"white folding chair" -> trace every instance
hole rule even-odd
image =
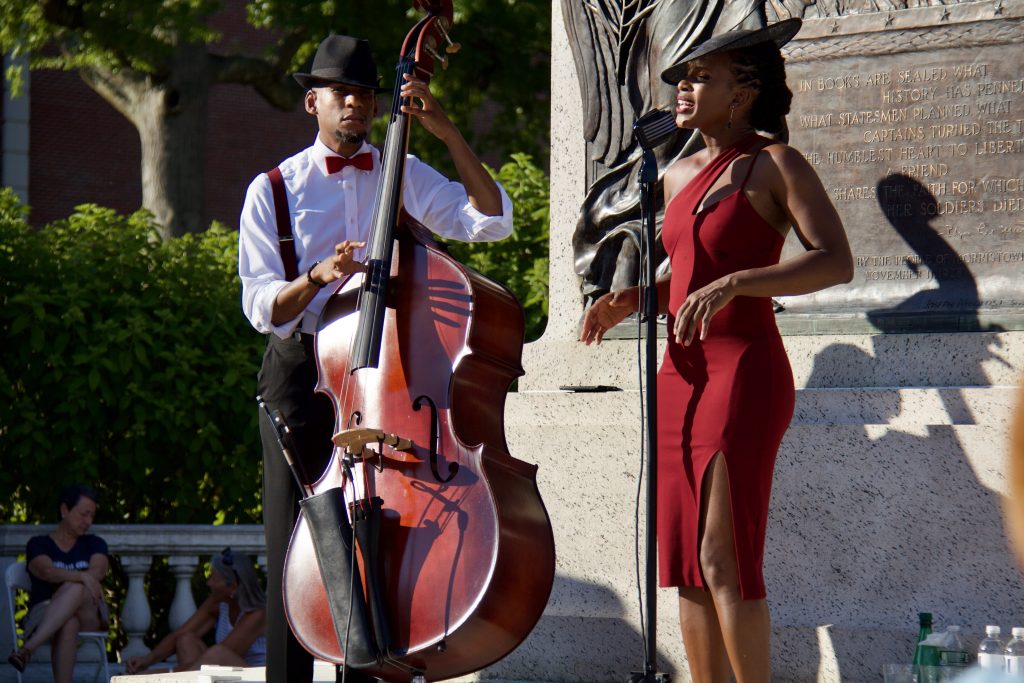
[[[23,644],[23,636],[17,628],[15,617],[15,597],[18,590],[30,591],[31,587],[31,581],[24,562],[18,562],[9,566],[5,573],[5,585],[8,592],[8,615],[10,628],[15,640],[15,645]],[[107,659],[107,632],[83,631],[78,634],[80,644],[92,644],[98,649],[99,662],[93,680],[98,680],[101,672],[103,673],[103,682],[109,682],[110,676]],[[22,674],[18,672],[18,683],[22,683]]]

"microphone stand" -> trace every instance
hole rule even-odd
[[[644,257],[643,269],[646,276],[646,286],[642,288],[643,300],[643,317],[646,338],[645,359],[646,448],[647,452],[645,579],[645,658],[643,672],[631,672],[628,683],[670,683],[670,674],[656,672],[657,642],[657,585],[656,537],[657,529],[657,357],[657,337],[658,295],[655,277],[656,214],[654,208],[654,193],[658,178],[658,166],[653,148],[665,141],[676,131],[673,118],[668,112],[655,110],[638,119],[633,127],[634,133],[644,151],[638,175],[640,191],[642,253]]]

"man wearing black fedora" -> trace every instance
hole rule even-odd
[[[279,410],[290,426],[295,448],[311,473],[320,473],[329,461],[334,422],[333,406],[323,394],[313,394],[318,375],[312,347],[318,319],[331,290],[324,287],[359,268],[364,255],[380,171],[380,152],[366,142],[380,89],[377,70],[367,41],[333,34],[319,43],[310,72],[293,75],[305,89],[304,109],[317,120],[318,133],[312,145],[282,162],[277,168],[257,176],[249,186],[240,217],[239,258],[243,310],[253,327],[269,338],[258,380],[258,392],[270,409]],[[405,163],[402,206],[414,218],[443,237],[469,241],[493,241],[509,236],[512,228],[512,206],[507,194],[490,176],[423,81],[407,77],[400,90],[409,103],[402,109],[447,146],[461,182],[453,182],[410,154]],[[267,548],[267,682],[304,683],[312,679],[312,658],[296,641],[285,619],[281,593],[284,558],[296,515],[298,493],[271,426],[261,419],[264,466],[263,510]],[[345,680],[354,683],[372,680],[350,669]]]

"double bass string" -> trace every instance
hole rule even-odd
[[[339,422],[343,423],[342,430],[357,426],[350,423],[354,412],[355,391],[351,388],[355,383],[353,375],[359,368],[351,359],[360,358],[357,349],[367,329],[381,329],[386,321],[386,296],[391,275],[391,258],[394,245],[394,233],[390,226],[377,220],[385,204],[401,200],[401,185],[407,127],[407,117],[401,110],[404,99],[400,93],[404,74],[412,73],[415,63],[413,56],[401,56],[396,67],[396,82],[392,100],[391,118],[381,156],[381,166],[375,198],[377,203],[368,237],[368,247],[365,258],[367,267],[363,272],[356,298],[355,314],[359,317],[356,323],[358,332],[353,336],[349,354],[349,371],[344,377],[339,398],[339,412],[344,405],[344,415],[339,415]],[[353,488],[353,504],[364,503],[369,494],[365,463],[365,458],[361,458],[361,472],[362,496]],[[368,288],[376,285],[381,289],[372,300],[375,305],[363,306]],[[383,443],[375,456],[383,459]],[[397,182],[398,187],[389,194],[387,189]],[[348,475],[354,480],[354,472],[348,470]],[[380,282],[373,282],[376,273]],[[374,429],[380,425],[365,425]],[[360,415],[360,423],[367,417]]]
[[[348,645],[350,641],[353,609],[356,588],[356,574],[353,570],[349,584],[349,608],[347,617],[344,642],[340,644],[344,660],[348,662]],[[354,478],[346,463],[343,467],[343,488],[346,475],[352,490],[352,498],[356,501],[357,495]],[[351,567],[356,567],[356,538],[354,526],[356,520],[353,514],[353,536],[351,545],[349,562]],[[342,669],[342,683],[346,683],[349,666],[345,665]]]
[[[354,397],[351,389],[353,372],[350,365],[343,379],[341,390],[338,399],[338,424],[340,432],[351,427],[350,421],[353,414],[353,407]],[[343,464],[342,470],[343,486],[346,481],[350,482],[352,490],[352,496],[351,500],[353,504],[358,500],[358,492],[355,485],[354,471],[350,468],[344,465],[347,454],[337,446],[342,452],[338,455]],[[361,282],[356,296],[355,315],[359,315],[360,306],[363,290]],[[353,356],[351,349],[348,357],[350,360]]]
[[[350,492],[348,497],[342,494],[342,502],[348,500],[350,506],[359,506],[364,504],[365,494],[365,467],[362,479],[363,496],[358,489],[354,471],[355,463],[341,446],[333,445],[341,452],[336,455],[341,469],[342,478],[341,485],[343,492],[347,486]],[[354,393],[352,389],[351,371],[345,373],[338,399],[338,410],[337,423],[341,430],[349,428],[348,421],[353,413]],[[354,570],[350,574],[348,602],[349,606],[344,633],[344,641],[339,644],[344,662],[348,662],[348,648],[350,642],[354,608],[350,607],[354,604],[357,589],[362,591],[362,585],[357,586],[357,574]],[[345,510],[344,515],[349,516],[352,527],[352,540],[349,550],[349,566],[357,567],[356,535],[355,528],[360,522],[358,514],[349,514],[349,510]],[[344,664],[341,668],[342,675],[341,682],[346,683],[349,667]],[[358,311],[358,303],[362,290],[360,285],[356,311]]]

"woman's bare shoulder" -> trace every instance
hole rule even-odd
[[[764,147],[767,164],[762,165],[766,171],[787,174],[799,174],[814,173],[813,168],[801,152],[788,144],[780,141],[772,141]]]
[[[666,175],[671,174],[678,176],[691,176],[697,173],[703,166],[707,164],[707,149],[702,149],[694,153],[676,159],[667,169]]]
[[[695,153],[675,160],[668,168],[663,176],[666,198],[670,199],[691,180],[707,162],[705,149]]]

